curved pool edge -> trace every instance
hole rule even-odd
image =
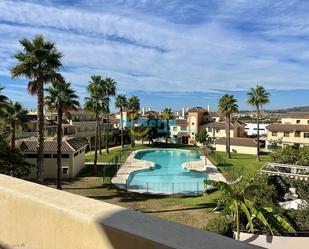
[[[148,149],[141,149],[131,152],[126,161],[122,164],[115,177],[112,178],[111,183],[118,187],[118,188],[127,190],[127,181],[130,174],[136,171],[145,170],[155,166],[154,162],[146,160],[136,159],[135,156],[138,152],[145,151],[164,150],[168,150],[188,152],[192,152],[192,150],[179,149],[167,148],[158,148],[154,149],[150,148]],[[223,176],[217,169],[214,165],[210,164],[205,164],[205,156],[200,156],[201,160],[195,161],[189,161],[182,164],[181,166],[186,169],[190,171],[195,171],[204,172],[208,174],[208,179],[218,181],[222,181],[227,182]],[[133,189],[131,188],[127,191],[131,192],[143,194],[163,195],[167,196],[171,195],[176,196],[189,196],[196,195],[191,192],[185,193],[165,193],[154,191],[149,192],[147,189]],[[193,167],[188,166],[193,164],[199,164]]]

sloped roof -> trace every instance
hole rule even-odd
[[[231,145],[240,146],[255,147],[257,146],[257,142],[254,139],[250,138],[249,138],[231,137],[230,139]],[[216,141],[216,144],[225,145],[226,143],[226,138],[224,137],[220,138],[219,137]]]
[[[309,125],[290,124],[271,124],[267,126],[266,125],[266,129],[270,131],[279,132],[293,132],[297,131],[304,132],[309,132]]]
[[[208,110],[202,107],[192,107],[194,108],[190,108],[187,112],[207,112]]]
[[[289,113],[285,113],[281,115],[281,118],[293,118],[298,119],[296,118],[301,119],[309,119],[309,112],[287,112]]]
[[[215,129],[221,130],[226,128],[226,122],[211,122],[213,123],[209,123],[202,126],[203,127],[207,127]],[[231,130],[237,127],[241,127],[245,125],[237,122],[235,122],[230,124],[230,128]]]
[[[178,132],[177,135],[178,136],[186,137],[190,135],[189,134],[188,132]]]
[[[65,153],[71,153],[76,151],[88,145],[87,144],[84,139],[76,138],[72,138],[64,141],[62,141],[61,152]],[[23,140],[20,145],[20,150],[24,152],[37,152],[37,144],[38,144],[36,140]],[[52,140],[54,141],[44,141],[44,153],[49,152],[57,152],[57,141]]]

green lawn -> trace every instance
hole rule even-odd
[[[150,195],[134,193],[119,189],[109,182],[110,178],[106,178],[104,182],[101,177],[83,177],[72,180],[64,180],[63,185],[63,190],[76,194],[103,201],[128,208],[176,222],[184,224],[201,229],[205,227],[208,221],[215,215],[211,210],[216,206],[217,200],[222,194],[218,191],[214,192],[205,196],[187,197],[170,197]],[[55,187],[54,183],[50,182],[49,186]]]
[[[269,155],[261,155],[260,157],[261,161],[259,162],[256,161],[256,156],[254,155],[244,154],[232,153],[232,159],[227,159],[224,152],[214,152],[213,155],[209,156],[209,158],[212,162],[213,164],[217,166],[227,179],[231,180],[235,180],[237,178],[241,175],[246,176],[251,175],[251,176],[257,173],[257,172],[265,163],[270,161],[270,159]]]

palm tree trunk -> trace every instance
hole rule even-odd
[[[257,157],[256,159],[258,163],[260,160],[260,144],[259,140],[260,142],[259,129],[259,118],[260,114],[259,105],[257,105]]]
[[[11,136],[11,149],[14,150],[15,148],[15,143],[16,137],[15,132],[16,132],[15,128],[16,129],[15,125],[15,121],[12,121],[11,124],[11,129],[12,129],[11,133],[12,131]]]
[[[98,126],[99,128],[99,132],[98,130],[99,136],[99,155],[102,155],[102,139],[101,124],[101,119]]]
[[[96,177],[97,174],[97,158],[98,154],[97,156],[98,142],[98,135],[99,131],[98,133],[99,123],[99,116],[97,112],[96,117],[96,128],[95,139],[94,154],[95,152],[94,157],[94,159],[93,172]]]
[[[43,81],[39,82],[37,97],[37,104],[38,108],[37,117],[37,136],[38,140],[37,149],[37,178],[39,181],[43,181],[44,167],[43,163],[44,163],[44,112],[44,96]]]
[[[109,113],[107,116],[107,120],[106,133],[106,153],[109,153]]]
[[[226,141],[227,139],[227,144],[226,148],[227,152],[226,152],[228,160],[229,159],[231,159],[230,146],[230,114],[228,114],[227,117],[227,123],[228,121],[227,128],[227,136]]]
[[[56,181],[57,189],[61,190],[62,188],[62,168],[61,161],[62,153],[61,149],[62,145],[62,119],[63,113],[61,105],[58,110],[58,118],[57,137],[57,179]]]
[[[121,147],[124,148],[124,139],[123,135],[124,137],[123,130],[123,118],[122,107],[120,107],[120,111],[121,115],[120,113],[121,119],[120,117],[121,132]]]
[[[166,141],[165,140],[166,144],[168,143],[169,131],[169,120],[167,120],[167,128]]]

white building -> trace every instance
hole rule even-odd
[[[257,134],[257,124],[255,123],[246,123],[246,125],[245,130],[248,136],[258,135]],[[266,128],[267,124],[260,124],[259,127],[259,134],[262,135],[262,136],[267,134],[267,132]]]

